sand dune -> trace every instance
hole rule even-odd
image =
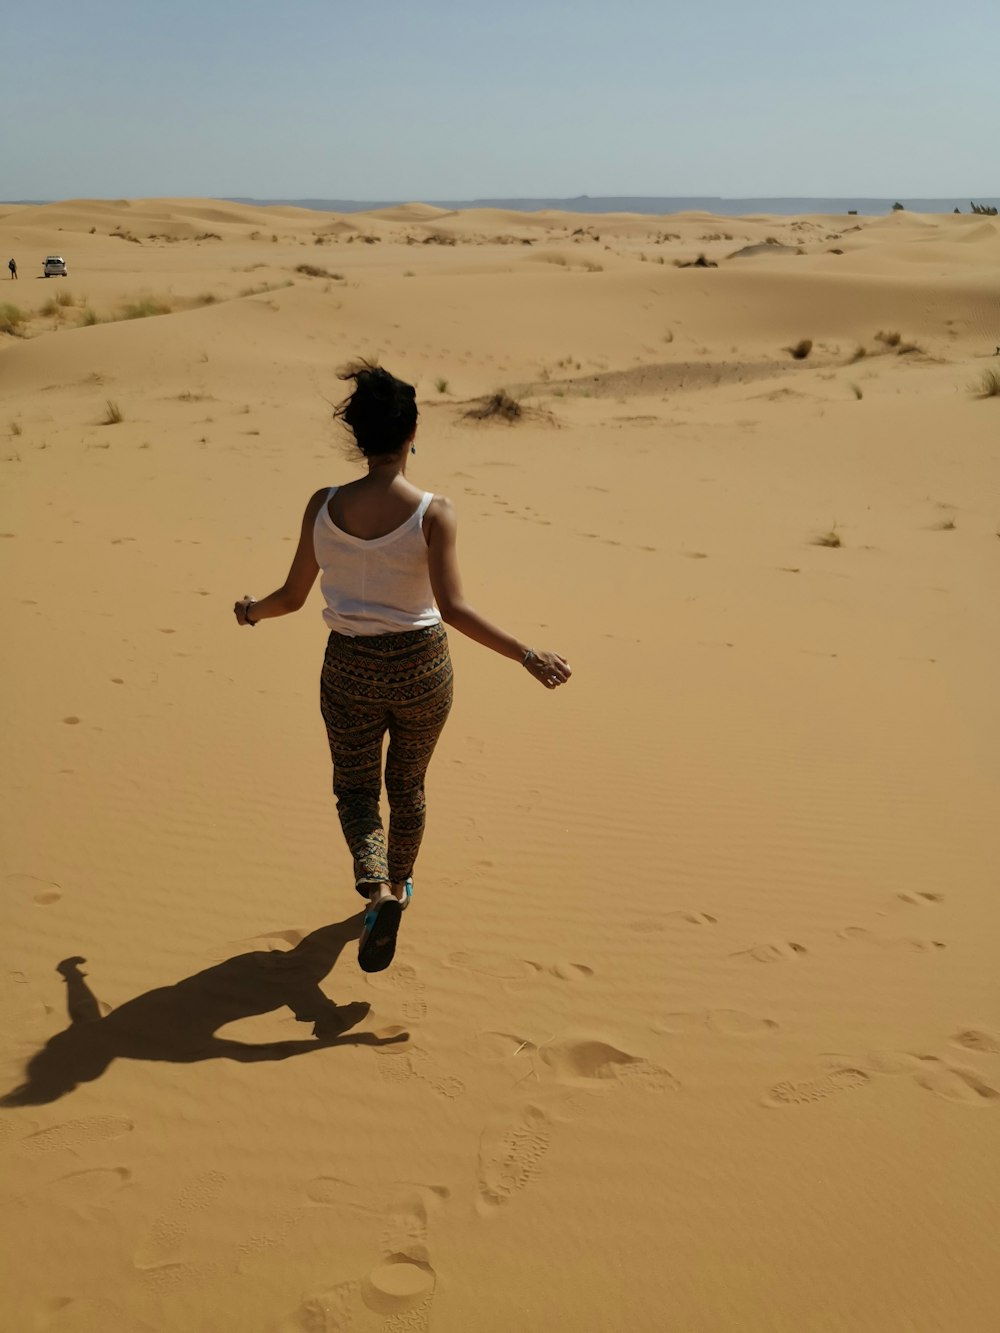
[[[418,204],[347,216],[196,200],[78,201],[0,208],[0,245],[19,259],[0,336],[0,546],[7,582],[2,853],[7,961],[0,982],[3,1182],[10,1264],[2,1296],[10,1327],[61,1333],[572,1330],[708,1333],[993,1333],[1000,1066],[996,886],[999,401],[976,390],[1000,343],[1000,227],[971,216],[750,217],[447,213]],[[356,968],[357,901],[332,804],[316,686],[324,636],[317,603],[250,636],[232,624],[232,601],[282,581],[309,492],[356,473],[329,416],[339,362],[360,352],[416,382],[422,417],[413,478],[457,501],[466,588],[486,613],[574,663],[572,684],[550,697],[508,663],[453,635],[459,698],[429,778],[431,820],[395,965],[370,978]],[[468,420],[468,406],[503,386],[532,410],[516,425]],[[43,281],[42,257],[64,253],[71,276]],[[727,257],[772,239],[793,252]],[[679,269],[703,252],[718,268]]]

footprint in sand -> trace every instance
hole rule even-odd
[[[306,1298],[294,1315],[279,1326],[279,1333],[425,1333],[429,1329],[436,1275],[428,1265],[412,1264],[404,1259],[377,1265],[365,1278],[347,1281]]]
[[[655,1030],[673,1034],[697,1033],[707,1030],[726,1036],[761,1036],[776,1030],[779,1025],[773,1020],[757,1016],[741,1010],[713,1009],[714,1010],[679,1012],[668,1014]]]
[[[760,963],[773,963],[793,959],[807,953],[806,947],[796,942],[779,942],[759,945],[733,953],[731,957],[744,957]]]
[[[984,1080],[976,1071],[954,1065],[934,1055],[891,1051],[873,1051],[852,1062],[868,1075],[909,1076],[920,1087],[946,1100],[982,1107],[1000,1104],[1000,1091]],[[840,1054],[830,1054],[826,1058],[832,1061],[848,1059]]]
[[[184,1186],[167,1212],[154,1220],[145,1236],[139,1242],[134,1257],[135,1266],[141,1270],[157,1269],[184,1262],[199,1250],[197,1243],[188,1244],[188,1233],[191,1221],[190,1214],[205,1211],[213,1205],[227,1184],[227,1177],[219,1171],[209,1171],[193,1178]]]
[[[540,969],[536,963],[486,952],[470,951],[463,951],[451,954],[446,960],[447,965],[458,969],[470,971],[499,980],[508,981],[523,981],[535,976]]]
[[[823,1100],[840,1093],[864,1087],[869,1081],[869,1075],[859,1068],[839,1068],[817,1078],[801,1081],[784,1081],[773,1086],[764,1100],[765,1105],[776,1107],[810,1104]]]
[[[64,1204],[78,1211],[83,1211],[91,1207],[103,1208],[108,1206],[117,1194],[129,1184],[133,1173],[123,1165],[118,1167],[85,1169],[68,1173],[54,1180],[48,1188]]]
[[[285,1333],[376,1333],[423,1333],[428,1329],[437,1277],[430,1260],[429,1237],[431,1214],[449,1198],[450,1191],[444,1186],[406,1186],[395,1189],[388,1201],[371,1199],[369,1187],[335,1182],[348,1190],[339,1200],[331,1193],[330,1202],[351,1202],[363,1193],[369,1194],[365,1211],[386,1210],[380,1246],[383,1257],[364,1277],[340,1283],[307,1297],[292,1317],[281,1326]],[[332,1186],[334,1178],[324,1178]]]
[[[947,946],[942,941],[913,938],[883,936],[861,927],[851,926],[843,929],[838,933],[842,939],[884,949],[914,952],[926,952],[943,949]]]
[[[447,965],[503,981],[512,982],[526,981],[543,972],[564,981],[577,982],[588,979],[594,975],[594,970],[587,965],[563,960],[547,963],[542,963],[483,952],[469,952],[463,951],[449,956],[446,960]]]
[[[21,873],[12,873],[4,876],[4,883],[15,892],[31,898],[38,905],[51,905],[61,900],[63,893],[61,886],[54,882],[31,874]]]
[[[988,1054],[1000,1054],[1000,1037],[988,1031],[976,1029],[967,1029],[956,1034],[952,1039],[957,1045],[972,1051]]]
[[[986,1082],[974,1071],[958,1067],[932,1056],[920,1056],[920,1066],[914,1074],[915,1081],[925,1089],[947,1100],[980,1107],[1000,1104],[1000,1091]]]
[[[925,906],[933,904],[939,904],[944,901],[944,894],[935,892],[927,892],[918,891],[914,892],[900,892],[895,895],[896,901],[910,906]]]
[[[450,1190],[443,1186],[415,1186],[396,1194],[386,1211],[380,1246],[387,1257],[395,1259],[403,1258],[418,1264],[430,1265],[429,1238],[431,1216],[450,1196]]]
[[[400,1000],[403,1017],[410,1022],[420,1022],[427,1016],[426,988],[419,978],[416,969],[408,964],[400,964],[381,973],[367,974],[368,983],[376,990],[384,991],[395,996]]]
[[[621,1086],[656,1092],[675,1091],[682,1085],[669,1071],[599,1040],[583,1039],[547,1044],[538,1048],[538,1059],[558,1081],[573,1086]]]
[[[262,933],[251,937],[231,941],[229,948],[243,948],[247,946],[254,946],[261,950],[285,952],[289,949],[294,949],[306,936],[307,932],[294,929],[288,929]],[[228,953],[219,957],[229,957]]]
[[[506,1120],[486,1128],[481,1136],[477,1179],[478,1195],[477,1207],[481,1214],[488,1215],[503,1205],[538,1176],[551,1139],[551,1121],[538,1106],[529,1105],[512,1120]]]
[[[440,1096],[452,1100],[463,1095],[466,1090],[464,1082],[456,1076],[442,1073],[434,1064],[428,1052],[408,1042],[393,1046],[384,1046],[376,1050],[377,1066],[380,1077],[389,1083],[404,1083],[414,1079],[422,1081]]]
[[[29,1152],[69,1151],[75,1152],[96,1143],[116,1138],[133,1131],[134,1123],[130,1118],[111,1115],[103,1115],[68,1121],[35,1132],[21,1141],[22,1149]]]

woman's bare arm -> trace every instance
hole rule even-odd
[[[316,492],[310,499],[303,517],[298,545],[286,579],[282,586],[259,601],[249,603],[253,625],[264,619],[273,618],[297,611],[303,606],[319,572],[314,550],[313,529],[319,509],[328,493],[327,488]],[[234,609],[237,621],[241,625],[248,623],[246,619],[247,601],[236,602]]]
[[[457,521],[453,505],[445,496],[435,497],[429,510],[428,545],[429,573],[435,600],[444,622],[475,641],[508,658],[522,662],[534,677],[551,688],[568,680],[572,673],[569,664],[558,654],[534,650],[487,620],[468,604],[463,593],[457,555]]]

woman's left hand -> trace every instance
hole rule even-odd
[[[245,596],[244,598],[234,604],[234,614],[239,625],[250,625],[253,627],[253,623],[247,620],[247,610],[255,604],[255,599],[249,596]]]

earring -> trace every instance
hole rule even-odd
[[[416,453],[416,449],[415,445],[411,445],[411,449],[410,451],[411,455],[415,455]]]

